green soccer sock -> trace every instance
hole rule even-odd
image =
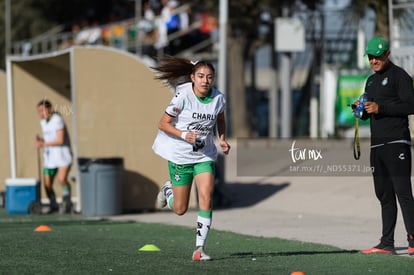
[[[172,206],[174,201],[174,196],[172,195],[168,197],[167,200],[167,205],[170,210],[172,210]]]
[[[198,216],[209,219],[213,218],[212,217],[212,212],[211,208],[210,210],[205,210],[199,209],[198,214]]]
[[[69,184],[67,185],[62,186],[62,191],[63,197],[70,197],[71,192],[71,188]]]

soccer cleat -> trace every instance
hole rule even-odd
[[[376,246],[371,248],[366,249],[360,252],[363,254],[371,254],[375,253],[384,254],[395,254],[395,250],[393,246],[386,246],[382,244],[380,244]]]
[[[163,208],[164,207],[167,205],[166,194],[168,190],[172,189],[172,185],[170,181],[166,181],[165,183],[159,192],[157,198],[158,203],[159,207]]]
[[[202,247],[198,247],[193,253],[192,258],[193,261],[204,261],[211,260],[211,257],[205,253],[203,248]]]
[[[51,206],[46,212],[45,214],[51,214],[59,212],[59,206]]]
[[[408,245],[408,255],[413,256],[414,256],[414,238],[413,234],[409,234],[407,235]]]

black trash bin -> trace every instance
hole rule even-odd
[[[85,216],[107,216],[120,214],[122,212],[121,197],[121,192],[122,188],[121,183],[123,168],[123,158],[113,157],[115,158],[78,158],[78,166],[80,171],[81,191],[81,202],[82,214]]]

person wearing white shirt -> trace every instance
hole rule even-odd
[[[214,133],[217,132],[220,146],[224,154],[228,154],[231,146],[226,142],[225,99],[223,94],[213,86],[215,75],[215,68],[209,63],[204,61],[194,62],[179,58],[165,57],[159,60],[159,66],[152,68],[158,73],[156,79],[165,80],[169,84],[176,87],[175,94],[160,120],[158,126],[159,130],[153,145],[154,152],[168,161],[170,179],[164,185],[158,195],[157,200],[161,208],[167,206],[178,215],[184,215],[188,209],[191,187],[194,180],[197,190],[199,207],[197,220],[196,245],[192,258],[195,261],[210,260],[211,258],[205,251],[205,245],[212,221],[212,197],[214,189],[215,161],[217,157],[217,150],[214,141]],[[176,86],[178,81],[182,82]]]
[[[35,144],[37,148],[43,148],[43,173],[44,185],[46,193],[50,202],[50,206],[49,213],[51,213],[59,211],[59,205],[57,204],[56,197],[53,187],[53,181],[56,176],[62,187],[64,210],[65,213],[70,213],[72,207],[70,191],[70,185],[68,179],[68,175],[72,162],[72,155],[70,141],[68,132],[62,116],[56,112],[53,112],[52,105],[48,100],[41,100],[37,105],[38,113],[41,119],[40,123],[43,133],[43,137],[36,136]]]

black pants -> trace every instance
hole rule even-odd
[[[397,218],[397,197],[401,209],[408,238],[414,234],[414,201],[412,193],[411,178],[411,150],[409,145],[401,143],[396,143],[372,148],[370,157],[371,165],[373,168],[373,172],[375,191],[377,197],[381,203],[382,217],[382,233],[381,242],[385,245],[394,246],[394,234]]]

